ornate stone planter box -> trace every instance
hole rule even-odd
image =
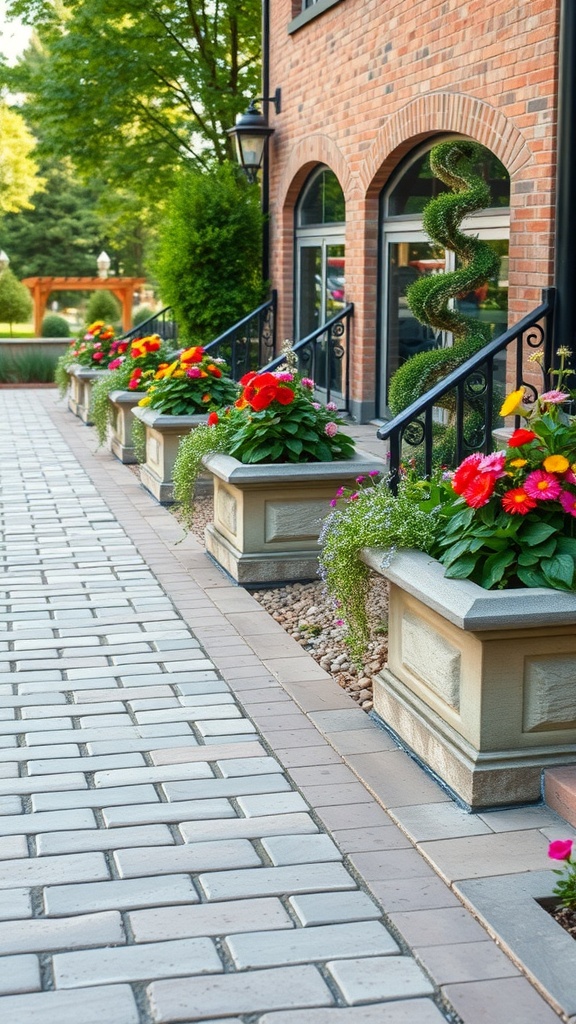
[[[230,456],[217,454],[205,457],[204,464],[214,478],[214,521],[205,528],[205,542],[208,553],[239,583],[249,585],[312,579],[317,575],[318,541],[322,519],[330,512],[329,502],[340,485],[353,486],[357,476],[375,470],[386,472],[386,463],[378,458],[359,452],[353,459],[329,463],[276,464],[245,465]]]
[[[92,423],[90,412],[93,389],[97,381],[109,374],[109,370],[94,370],[81,366],[70,367],[70,385],[69,408],[88,425]]]
[[[576,595],[543,588],[488,592],[469,581],[445,579],[443,565],[421,552],[403,551],[396,555],[388,568],[381,570],[383,552],[367,548],[363,560],[390,580],[388,666],[374,679],[374,712],[471,808],[516,804],[540,800],[542,770],[549,766],[576,762]]]
[[[110,442],[111,452],[124,464],[133,464],[137,462],[132,434],[132,428],[134,421],[133,410],[142,396],[142,392],[126,390],[117,390],[110,393],[108,397],[112,410]]]
[[[180,440],[198,425],[206,422],[206,414],[201,414],[186,416],[169,416],[155,410],[135,405],[131,414],[144,423],[146,430],[146,462],[140,466],[140,474],[142,485],[162,504],[170,504],[174,502],[172,474]]]

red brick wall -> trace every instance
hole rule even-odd
[[[270,88],[282,87],[282,113],[272,120],[276,130],[272,140],[271,205],[272,276],[280,295],[281,320],[279,338],[293,337],[294,206],[303,183],[313,167],[324,162],[337,174],[347,203],[346,250],[347,299],[354,302],[354,396],[365,403],[374,397],[379,193],[402,157],[421,141],[447,131],[468,135],[495,152],[511,175],[510,322],[515,322],[538,303],[542,288],[552,283],[558,0],[343,0],[290,35],[287,30],[294,12],[294,0],[271,0]]]

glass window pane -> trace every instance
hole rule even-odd
[[[343,223],[345,219],[345,204],[343,192],[335,175],[329,169],[325,169],[316,175],[306,190],[299,207],[299,226],[306,226],[333,223]]]
[[[387,382],[400,365],[413,355],[439,347],[442,342],[440,333],[420,323],[414,316],[408,306],[406,292],[409,285],[422,276],[443,272],[445,265],[445,255],[443,250],[428,242],[406,242],[390,243],[388,250],[387,356],[386,375]]]
[[[412,215],[421,213],[428,201],[441,193],[449,191],[443,183],[433,176],[430,167],[430,153],[427,152],[408,167],[390,194],[388,202],[388,216]],[[487,149],[483,149],[483,155],[476,167],[477,172],[486,180],[490,188],[492,197],[491,208],[508,207],[510,192],[509,176],[505,168],[498,158]]]
[[[299,326],[298,337],[303,338],[320,326],[322,286],[322,246],[301,246],[300,251],[300,267]]]

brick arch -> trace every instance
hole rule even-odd
[[[532,153],[526,141],[514,123],[493,106],[470,95],[447,92],[436,92],[422,95],[393,114],[378,133],[366,157],[360,174],[365,192],[380,190],[401,158],[421,141],[441,132],[451,132],[471,137],[495,154],[508,171],[511,177],[516,176],[532,161]]]
[[[320,164],[328,166],[338,179],[346,201],[352,188],[352,181],[348,165],[341,151],[332,139],[326,136],[317,134],[301,140],[295,145],[284,165],[277,193],[279,209],[294,208],[302,188],[311,171]]]

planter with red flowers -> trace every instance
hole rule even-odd
[[[398,499],[378,487],[361,502],[344,506],[326,532],[325,561],[330,582],[344,577],[349,550],[340,552],[339,538],[358,536],[356,553],[370,568],[384,575],[390,582],[388,666],[374,679],[374,712],[468,805],[475,808],[540,800],[543,768],[576,762],[576,421],[562,409],[568,394],[560,390],[547,392],[531,405],[524,404],[522,388],[507,399],[500,413],[524,416],[527,425],[511,433],[506,450],[486,456],[474,452],[452,473],[437,481],[405,481]],[[423,518],[418,532],[413,531],[408,544],[421,550],[401,550],[393,556],[385,549],[401,545],[411,516]],[[354,617],[353,595],[346,594],[349,577],[342,586],[343,599],[334,585],[332,594],[343,602],[343,618]],[[394,520],[396,503],[402,502],[403,515]],[[369,533],[372,520],[380,526]]]
[[[141,483],[161,504],[170,504],[174,501],[172,474],[180,439],[205,421],[207,412],[233,402],[238,394],[238,386],[228,375],[226,364],[222,360],[211,359],[201,346],[193,346],[183,351],[172,363],[156,371],[144,395],[132,411],[137,421],[132,430],[133,442],[137,451],[141,449],[143,457],[140,472]]]
[[[71,342],[66,353],[58,361],[56,369],[55,380],[63,394],[69,386],[68,407],[87,424],[91,423],[91,407],[94,384],[103,377],[110,358],[110,354],[115,335],[114,328],[103,321],[96,321],[87,327],[82,337]]]
[[[193,515],[193,486],[203,464],[214,480],[214,518],[205,531],[206,550],[234,580],[247,586],[315,578],[318,566],[318,539],[322,522],[337,487],[353,483],[359,474],[384,470],[383,460],[355,451],[353,440],[340,430],[341,421],[335,415],[335,405],[322,406],[314,400],[314,383],[290,370],[248,374],[242,379],[243,392],[232,408],[211,415],[209,422],[182,441],[174,470],[175,490],[185,522]]]

